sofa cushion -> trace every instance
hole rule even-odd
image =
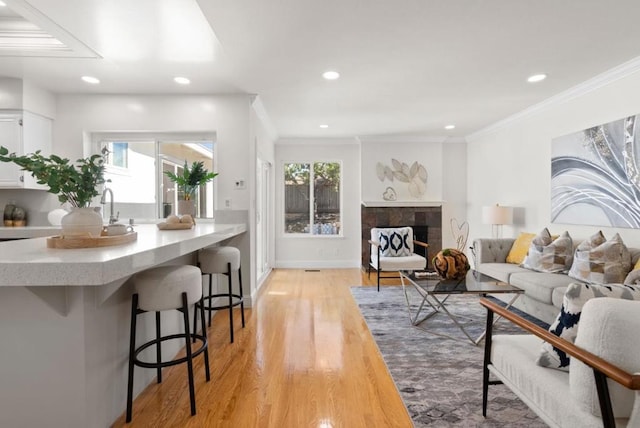
[[[409,227],[404,227],[400,228],[396,228],[378,229],[378,241],[380,244],[381,255],[387,257],[403,257],[410,256],[413,252],[413,242],[412,229]]]
[[[620,284],[589,284],[573,283],[568,286],[563,299],[563,304],[560,313],[549,329],[550,332],[568,341],[573,343],[578,333],[579,323],[583,306],[590,299],[598,297],[612,297],[630,300],[640,300],[640,287]],[[568,371],[570,360],[569,356],[562,351],[545,342],[542,347],[540,355],[536,361],[538,365]]]
[[[527,296],[546,304],[552,305],[552,295],[555,288],[564,287],[575,281],[564,274],[554,273],[546,273],[526,271],[527,272],[513,273],[509,279],[509,283],[516,287],[524,290]]]
[[[522,232],[514,242],[506,258],[507,263],[515,264],[519,265],[522,264],[526,256],[532,241],[536,235],[535,233],[528,233]]]
[[[616,233],[610,240],[598,244],[599,240],[597,234],[586,240],[577,247],[574,258],[573,263],[569,272],[570,277],[591,283],[607,284],[608,283],[623,283],[631,267],[631,257],[629,251],[623,242],[619,234]]]
[[[498,280],[509,283],[511,275],[515,273],[526,273],[531,271],[519,266],[511,264],[505,263],[483,263],[478,266],[477,270],[482,273]]]
[[[411,256],[403,257],[380,257],[380,270],[385,271],[412,270],[425,269],[427,264],[426,258],[416,254],[412,254]],[[371,264],[374,269],[378,269],[377,260],[373,259]]]
[[[570,268],[573,255],[573,246],[572,239],[566,231],[560,235],[557,239],[553,240],[547,228],[545,228],[533,239],[522,266],[526,268],[541,272],[553,273],[564,272]]]
[[[619,299],[604,298],[602,299],[592,299],[585,303],[580,323],[580,330],[575,341],[576,345],[598,356],[630,373],[640,373],[640,341],[628,339],[636,337],[640,328],[640,302],[623,301]],[[594,385],[593,369],[576,359],[572,359],[570,374],[570,391],[574,401],[581,404],[583,408],[596,416],[601,415],[598,397]],[[618,417],[630,417],[633,408],[635,393],[610,380],[609,387],[614,415]]]

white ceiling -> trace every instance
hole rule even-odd
[[[23,78],[56,93],[257,93],[279,136],[334,137],[401,135],[460,138],[546,99],[640,55],[639,0],[596,1],[590,0],[237,0],[5,0],[14,10],[27,11],[33,16],[50,18],[39,25],[56,35],[60,34],[94,58],[11,57],[0,53],[0,76]],[[541,72],[549,74],[548,79],[536,85],[525,82],[529,75]],[[339,81],[324,81],[320,73],[329,69],[341,72]],[[93,87],[79,80],[83,74],[98,77],[102,84]],[[193,83],[187,87],[175,85],[173,76],[187,76]],[[444,125],[456,123],[456,130],[444,131]],[[319,129],[321,123],[329,124],[329,129]]]

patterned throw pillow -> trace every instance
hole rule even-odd
[[[579,322],[583,306],[590,299],[600,297],[610,297],[631,300],[640,300],[640,287],[636,286],[619,284],[587,284],[573,283],[568,286],[564,296],[561,312],[549,329],[550,332],[574,344],[577,335]],[[545,342],[542,346],[541,352],[536,362],[540,366],[569,371],[570,357],[562,351]]]
[[[576,250],[573,263],[568,275],[573,278],[590,283],[608,284],[609,283],[623,283],[631,268],[631,257],[629,252],[618,233],[608,241],[600,242],[596,234],[589,239],[580,244]]]
[[[381,250],[381,255],[387,257],[398,257],[411,256],[413,252],[413,238],[410,227],[406,227],[404,228],[398,228],[380,229],[378,237],[378,242],[380,242]]]
[[[553,241],[547,228],[544,228],[532,241],[529,250],[522,265],[523,267],[541,272],[556,273],[563,272],[569,269],[571,265],[573,249],[573,243],[571,238],[566,231]]]

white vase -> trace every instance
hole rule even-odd
[[[61,219],[62,235],[67,237],[71,236],[100,237],[103,225],[102,216],[91,207],[81,208],[74,207],[71,212],[66,215]]]
[[[191,217],[195,217],[195,201],[193,200],[178,200],[178,213],[179,215],[183,215],[187,214],[193,216]]]

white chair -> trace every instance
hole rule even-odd
[[[400,270],[424,270],[427,265],[427,258],[414,253],[414,245],[420,246],[425,249],[425,255],[427,255],[429,244],[415,240],[412,227],[398,227],[396,228],[371,228],[371,239],[368,241],[370,245],[370,260],[368,270],[369,278],[372,267],[377,273],[377,286],[379,292],[380,286],[380,278],[395,278],[397,275],[389,276],[382,276],[381,272],[397,272]]]

